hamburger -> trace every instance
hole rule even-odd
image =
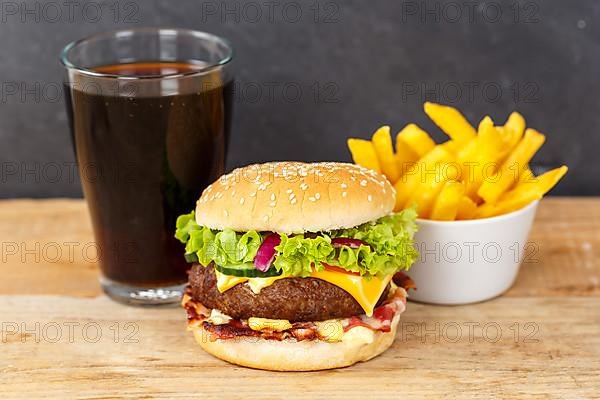
[[[204,190],[194,211],[177,219],[176,237],[185,245],[185,257],[192,265],[189,274],[189,283],[181,304],[187,310],[188,326],[200,346],[210,354],[234,364],[269,370],[301,371],[337,368],[368,360],[384,352],[393,343],[400,315],[405,309],[407,290],[413,284],[401,271],[409,268],[417,256],[413,243],[416,213],[412,208],[394,214],[395,190],[383,175],[355,164],[327,162],[323,163],[274,162],[240,168],[220,178]]]

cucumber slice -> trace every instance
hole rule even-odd
[[[273,267],[266,271],[267,272],[262,272],[256,269],[252,263],[243,264],[232,266],[221,266],[215,265],[215,269],[220,272],[226,275],[239,277],[260,278],[279,276],[283,273],[277,270]]]
[[[190,263],[194,263],[199,261],[199,260],[196,253],[187,253],[184,255],[186,262]]]

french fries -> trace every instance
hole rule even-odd
[[[378,172],[382,172],[379,163],[373,144],[367,140],[351,138],[347,140],[347,144],[352,155],[353,160],[357,164],[376,171]]]
[[[421,129],[415,124],[409,124],[399,132],[396,137],[396,143],[401,142],[405,143],[418,157],[422,157],[435,147],[435,143],[428,133]]]
[[[530,168],[528,166],[519,174],[518,181],[515,186],[522,185],[520,184],[527,183],[532,183],[537,181],[537,180],[534,175]]]
[[[565,175],[568,169],[565,165],[547,172],[541,175],[531,182],[522,182],[514,189],[504,194],[498,202],[494,204],[485,204],[479,207],[476,214],[479,218],[495,216],[514,211],[523,207],[532,202],[540,199],[555,186],[558,181]]]
[[[460,144],[464,144],[476,137],[476,133],[474,129],[460,112],[454,108],[429,102],[424,103],[425,112],[434,122],[443,131],[453,140]]]
[[[457,220],[465,220],[472,219],[475,217],[477,210],[477,205],[469,196],[463,195],[460,200],[458,206],[456,217]]]
[[[401,179],[396,182],[394,186],[396,190],[396,201],[395,210],[400,210],[410,205],[408,202],[412,195],[416,192],[419,185],[424,184],[423,180],[423,176],[427,176],[427,171],[436,171],[437,167],[449,162],[453,156],[444,148],[440,146],[436,146],[428,153],[416,162],[410,164],[406,167],[405,172]],[[436,179],[439,179],[437,173],[436,174]]]
[[[541,199],[566,173],[568,169],[565,165],[562,167],[549,171],[537,178],[535,182],[529,183],[522,183],[514,189],[504,194],[498,202],[494,204],[484,204],[477,209],[476,216],[479,218],[492,217],[514,211],[519,209],[534,201]]]
[[[522,138],[525,128],[525,120],[518,112],[513,112],[509,117],[506,122],[503,128],[503,134],[505,142],[508,148],[508,150],[512,150],[520,140]]]
[[[384,175],[385,175],[393,182],[397,181],[399,177],[399,169],[396,163],[392,141],[390,133],[390,126],[382,126],[373,134],[372,141],[375,152],[381,169]]]
[[[428,133],[415,124],[408,124],[397,134],[394,148],[389,126],[383,126],[374,133],[371,140],[348,139],[348,145],[354,162],[385,174],[396,189],[395,211],[415,204],[420,218],[447,221],[492,217],[517,210],[541,198],[556,185],[568,170],[565,165],[536,177],[529,167],[529,162],[545,141],[545,136],[533,129],[526,129],[525,119],[518,112],[512,112],[503,126],[496,126],[488,115],[479,122],[476,130],[459,111],[452,107],[426,102],[424,106],[425,113],[449,136],[449,140],[437,146]]]
[[[419,184],[410,197],[407,203],[409,205],[415,204],[416,206],[418,215],[424,218],[428,218],[430,215],[435,201],[443,187],[445,182],[443,177],[441,168],[439,166],[439,162],[437,162],[432,173],[428,172],[421,174],[423,181]]]
[[[485,117],[479,125],[477,138],[472,139],[458,155],[459,165],[463,166],[463,173],[467,187],[466,189],[469,196],[477,201],[481,200],[478,191],[487,176],[495,174],[497,167],[497,162],[504,154],[502,137],[489,117]]]
[[[518,180],[518,176],[526,167],[533,156],[539,149],[545,141],[544,135],[532,129],[527,129],[523,138],[515,148],[503,164],[497,175],[498,179],[489,179],[481,185],[477,193],[482,198],[489,203],[495,203],[498,199],[506,190],[510,188],[511,184]]]
[[[396,152],[395,157],[397,166],[399,170],[400,176],[403,176],[407,169],[419,160],[419,156],[406,142],[396,139]]]
[[[448,221],[455,220],[465,192],[465,187],[464,183],[455,181],[445,182],[444,186],[436,200],[429,218],[433,220],[441,220]]]

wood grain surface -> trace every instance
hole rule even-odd
[[[93,243],[92,232],[83,200],[20,200],[0,202],[0,241],[2,248],[0,271],[0,392],[3,398],[190,398],[406,398],[598,398],[600,390],[600,199],[553,198],[542,201],[530,240],[538,250],[522,268],[516,285],[504,296],[485,303],[454,307],[408,304],[393,348],[374,360],[345,369],[310,373],[271,373],[233,366],[204,354],[185,330],[185,314],[178,308],[153,309],[128,307],[110,301],[99,292],[94,255],[81,252],[86,243]]]

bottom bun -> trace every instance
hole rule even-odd
[[[216,357],[234,364],[259,369],[278,371],[311,371],[337,368],[349,366],[358,362],[370,360],[383,352],[391,346],[394,340],[400,318],[399,314],[392,319],[390,332],[375,331],[368,340],[343,340],[339,342],[328,342],[320,340],[310,340],[298,341],[289,339],[280,341],[250,337],[210,341],[211,335],[200,326],[190,328],[193,332],[196,340],[205,351]],[[360,329],[368,329],[360,327],[356,327],[349,330]]]

